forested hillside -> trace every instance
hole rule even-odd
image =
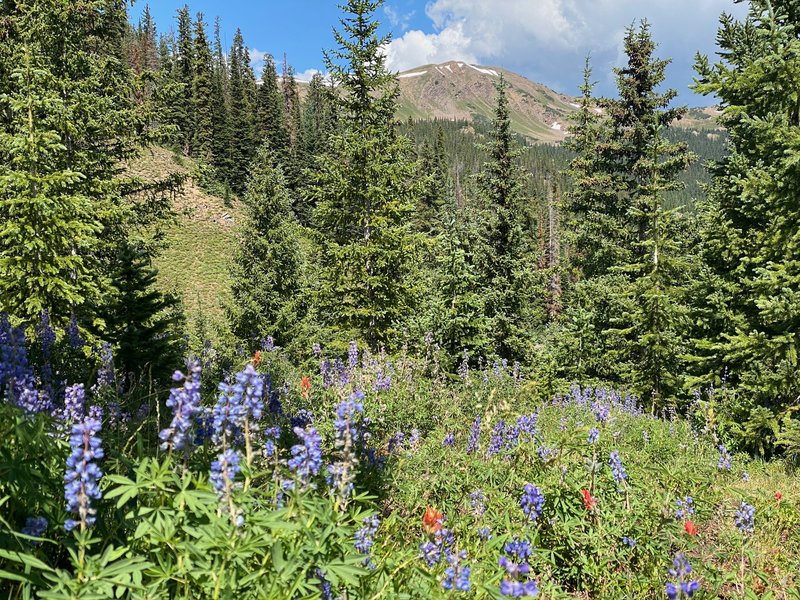
[[[266,57],[257,73],[240,29],[225,48],[222,21],[183,6],[172,23],[156,23],[146,5],[134,23],[124,0],[14,0],[0,3],[0,589],[8,598],[504,598],[800,598],[800,370],[800,209],[797,202],[800,65],[800,1],[750,0],[747,18],[720,17],[718,62],[698,54],[694,89],[719,101],[719,110],[678,107],[648,21],[626,27],[614,95],[600,98],[589,58],[578,97],[563,96],[511,73],[468,65],[402,78],[388,69],[380,0],[347,0],[322,56],[326,68],[302,92],[288,57]],[[428,118],[442,105],[464,111],[464,118]],[[462,106],[440,93],[463,82]],[[553,114],[563,129],[545,126]]]

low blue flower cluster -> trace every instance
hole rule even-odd
[[[695,513],[693,499],[690,495],[685,497],[676,499],[676,505],[675,518],[678,520],[685,520]]]
[[[725,445],[721,443],[718,447],[719,453],[719,457],[717,467],[719,470],[723,470],[730,471],[732,467],[731,462],[731,457]]]
[[[735,513],[735,525],[743,534],[748,535],[754,533],[755,523],[755,508],[745,502],[741,502],[740,506]]]
[[[322,465],[322,459],[321,438],[315,427],[302,428],[296,427],[293,430],[302,443],[292,446],[290,450],[291,457],[288,461],[288,465],[291,471],[293,471],[300,481],[305,485],[309,483],[312,477],[318,474]]]
[[[504,554],[499,559],[499,565],[505,570],[506,576],[500,583],[500,593],[504,596],[514,597],[537,596],[539,591],[536,581],[528,578],[532,569],[527,561],[532,555],[533,551],[529,541],[516,538],[510,542],[507,542],[504,547]]]
[[[617,485],[621,486],[623,482],[627,480],[628,476],[620,458],[618,450],[614,450],[610,453],[609,460],[609,465],[611,469],[613,478]]]
[[[73,425],[69,442],[71,452],[66,463],[66,472],[64,477],[67,512],[77,514],[77,519],[70,518],[65,521],[65,530],[70,531],[77,527],[84,529],[92,526],[95,522],[96,511],[91,505],[91,500],[99,500],[102,496],[99,486],[99,481],[102,476],[102,472],[96,462],[103,458],[104,454],[98,434],[102,427],[99,412],[95,410],[79,422]]]
[[[444,577],[442,581],[442,587],[446,590],[454,590],[462,592],[466,592],[470,591],[470,581],[471,569],[468,565],[464,564],[467,559],[467,552],[463,550],[457,553],[453,551],[447,555],[448,565],[444,572]]]
[[[200,396],[201,384],[201,369],[199,361],[187,361],[188,376],[177,370],[172,377],[175,382],[183,382],[183,386],[171,388],[169,397],[165,405],[173,410],[173,418],[169,427],[160,432],[159,437],[162,441],[161,450],[181,450],[186,448],[193,425],[195,416],[201,411],[201,400]]]
[[[685,556],[681,553],[678,553],[673,560],[673,566],[667,573],[673,579],[666,584],[665,590],[668,600],[676,600],[682,598],[691,598],[700,588],[699,582],[691,579],[692,568]]]
[[[375,515],[366,517],[362,521],[362,528],[356,531],[354,538],[354,547],[360,553],[365,555],[364,564],[367,568],[374,568],[374,564],[372,563],[370,553],[374,543],[374,537],[380,525],[380,519]]]
[[[528,483],[523,488],[523,492],[520,501],[520,506],[524,514],[532,521],[536,521],[542,514],[545,501],[544,495],[539,487]]]

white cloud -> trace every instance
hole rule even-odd
[[[620,48],[624,28],[643,17],[650,21],[654,38],[659,45],[658,56],[674,59],[668,71],[669,84],[683,92],[685,100],[689,94],[685,87],[691,82],[694,52],[713,53],[719,15],[725,10],[741,17],[746,9],[727,0],[495,0],[433,0],[426,6],[426,14],[431,21],[432,33],[412,30],[393,40],[388,50],[389,67],[402,70],[428,63],[455,59],[505,67],[541,81],[567,93],[575,93],[580,80],[583,58],[590,52],[601,94],[614,92],[611,69],[624,58]]]
[[[267,52],[259,50],[255,48],[250,48],[249,53],[252,63],[256,64],[257,63],[262,63],[268,54]]]
[[[323,79],[327,82],[329,78],[328,74],[321,71],[317,69],[310,68],[302,72],[296,72],[295,75],[296,80],[307,83],[310,82],[314,75],[319,74],[323,75]]]
[[[477,62],[477,56],[470,48],[473,41],[464,35],[463,28],[459,22],[446,28],[438,33],[426,34],[418,30],[407,31],[403,36],[392,41],[387,48],[387,65],[390,70],[401,71],[431,63],[439,63],[451,60],[462,60],[466,62]]]
[[[402,12],[389,4],[385,4],[383,8],[385,14],[392,27],[404,32],[408,29],[411,18],[415,15],[416,11],[406,12]]]

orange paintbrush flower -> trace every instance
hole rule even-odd
[[[780,502],[782,499],[782,494],[780,491],[776,491],[774,496],[777,501]]]
[[[584,506],[587,511],[592,511],[596,506],[597,501],[596,498],[592,497],[588,489],[582,489],[581,492],[582,497]]]
[[[262,352],[258,349],[254,354],[252,358],[252,363],[254,367],[258,367],[261,364],[262,360]]]
[[[309,376],[303,376],[300,383],[301,395],[306,401],[309,397],[311,388],[311,381]]]
[[[431,534],[439,532],[442,527],[443,514],[434,508],[435,507],[428,506],[425,511],[423,518],[423,527],[427,533]]]
[[[697,535],[698,531],[697,527],[695,525],[692,520],[687,520],[684,524],[684,528],[685,532],[692,536]]]

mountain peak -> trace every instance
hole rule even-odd
[[[555,142],[565,139],[568,117],[578,107],[573,98],[560,94],[541,84],[533,82],[522,76],[498,67],[472,64],[465,61],[449,61],[444,63],[423,65],[399,73],[400,97],[399,117],[421,119],[458,119],[493,118],[496,94],[495,84],[501,73],[508,84],[508,93],[512,124],[516,132],[538,141]]]

